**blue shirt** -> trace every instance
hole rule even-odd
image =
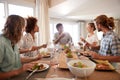
[[[112,31],[107,31],[109,32],[105,33],[101,41],[101,43],[99,53],[102,55],[107,56],[105,55],[116,56],[120,56],[120,41],[117,35]]]
[[[2,35],[0,35],[0,72],[6,72],[11,71],[17,69],[18,69],[22,66],[21,63],[19,52],[19,51],[16,44],[12,49],[11,41],[7,38],[6,38]]]

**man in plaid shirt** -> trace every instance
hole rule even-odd
[[[98,31],[102,31],[103,33],[103,37],[101,41],[99,53],[98,53],[91,51],[89,53],[92,57],[96,59],[107,60],[111,62],[120,62],[120,40],[118,36],[113,32],[113,30],[115,27],[114,23],[114,19],[111,17],[109,18],[105,15],[101,15],[99,16],[95,19],[96,29],[97,27]]]

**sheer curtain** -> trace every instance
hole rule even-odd
[[[38,18],[39,31],[38,38],[38,45],[40,45],[44,43],[47,43],[49,39],[49,35],[50,37],[49,32],[50,34],[49,27],[49,23],[48,10],[49,9],[48,0],[36,0],[36,15]]]

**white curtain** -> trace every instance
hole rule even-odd
[[[120,35],[120,20],[118,19],[119,20],[115,20],[115,28],[116,26],[115,31],[118,35],[120,37],[119,33]]]
[[[38,38],[38,44],[40,45],[44,43],[47,43],[49,40],[50,35],[49,24],[49,19],[48,14],[49,16],[48,11],[49,7],[48,2],[48,0],[36,0],[36,15],[38,18],[39,31]]]

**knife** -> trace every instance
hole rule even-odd
[[[28,80],[38,69],[36,69],[32,71],[24,80]]]

